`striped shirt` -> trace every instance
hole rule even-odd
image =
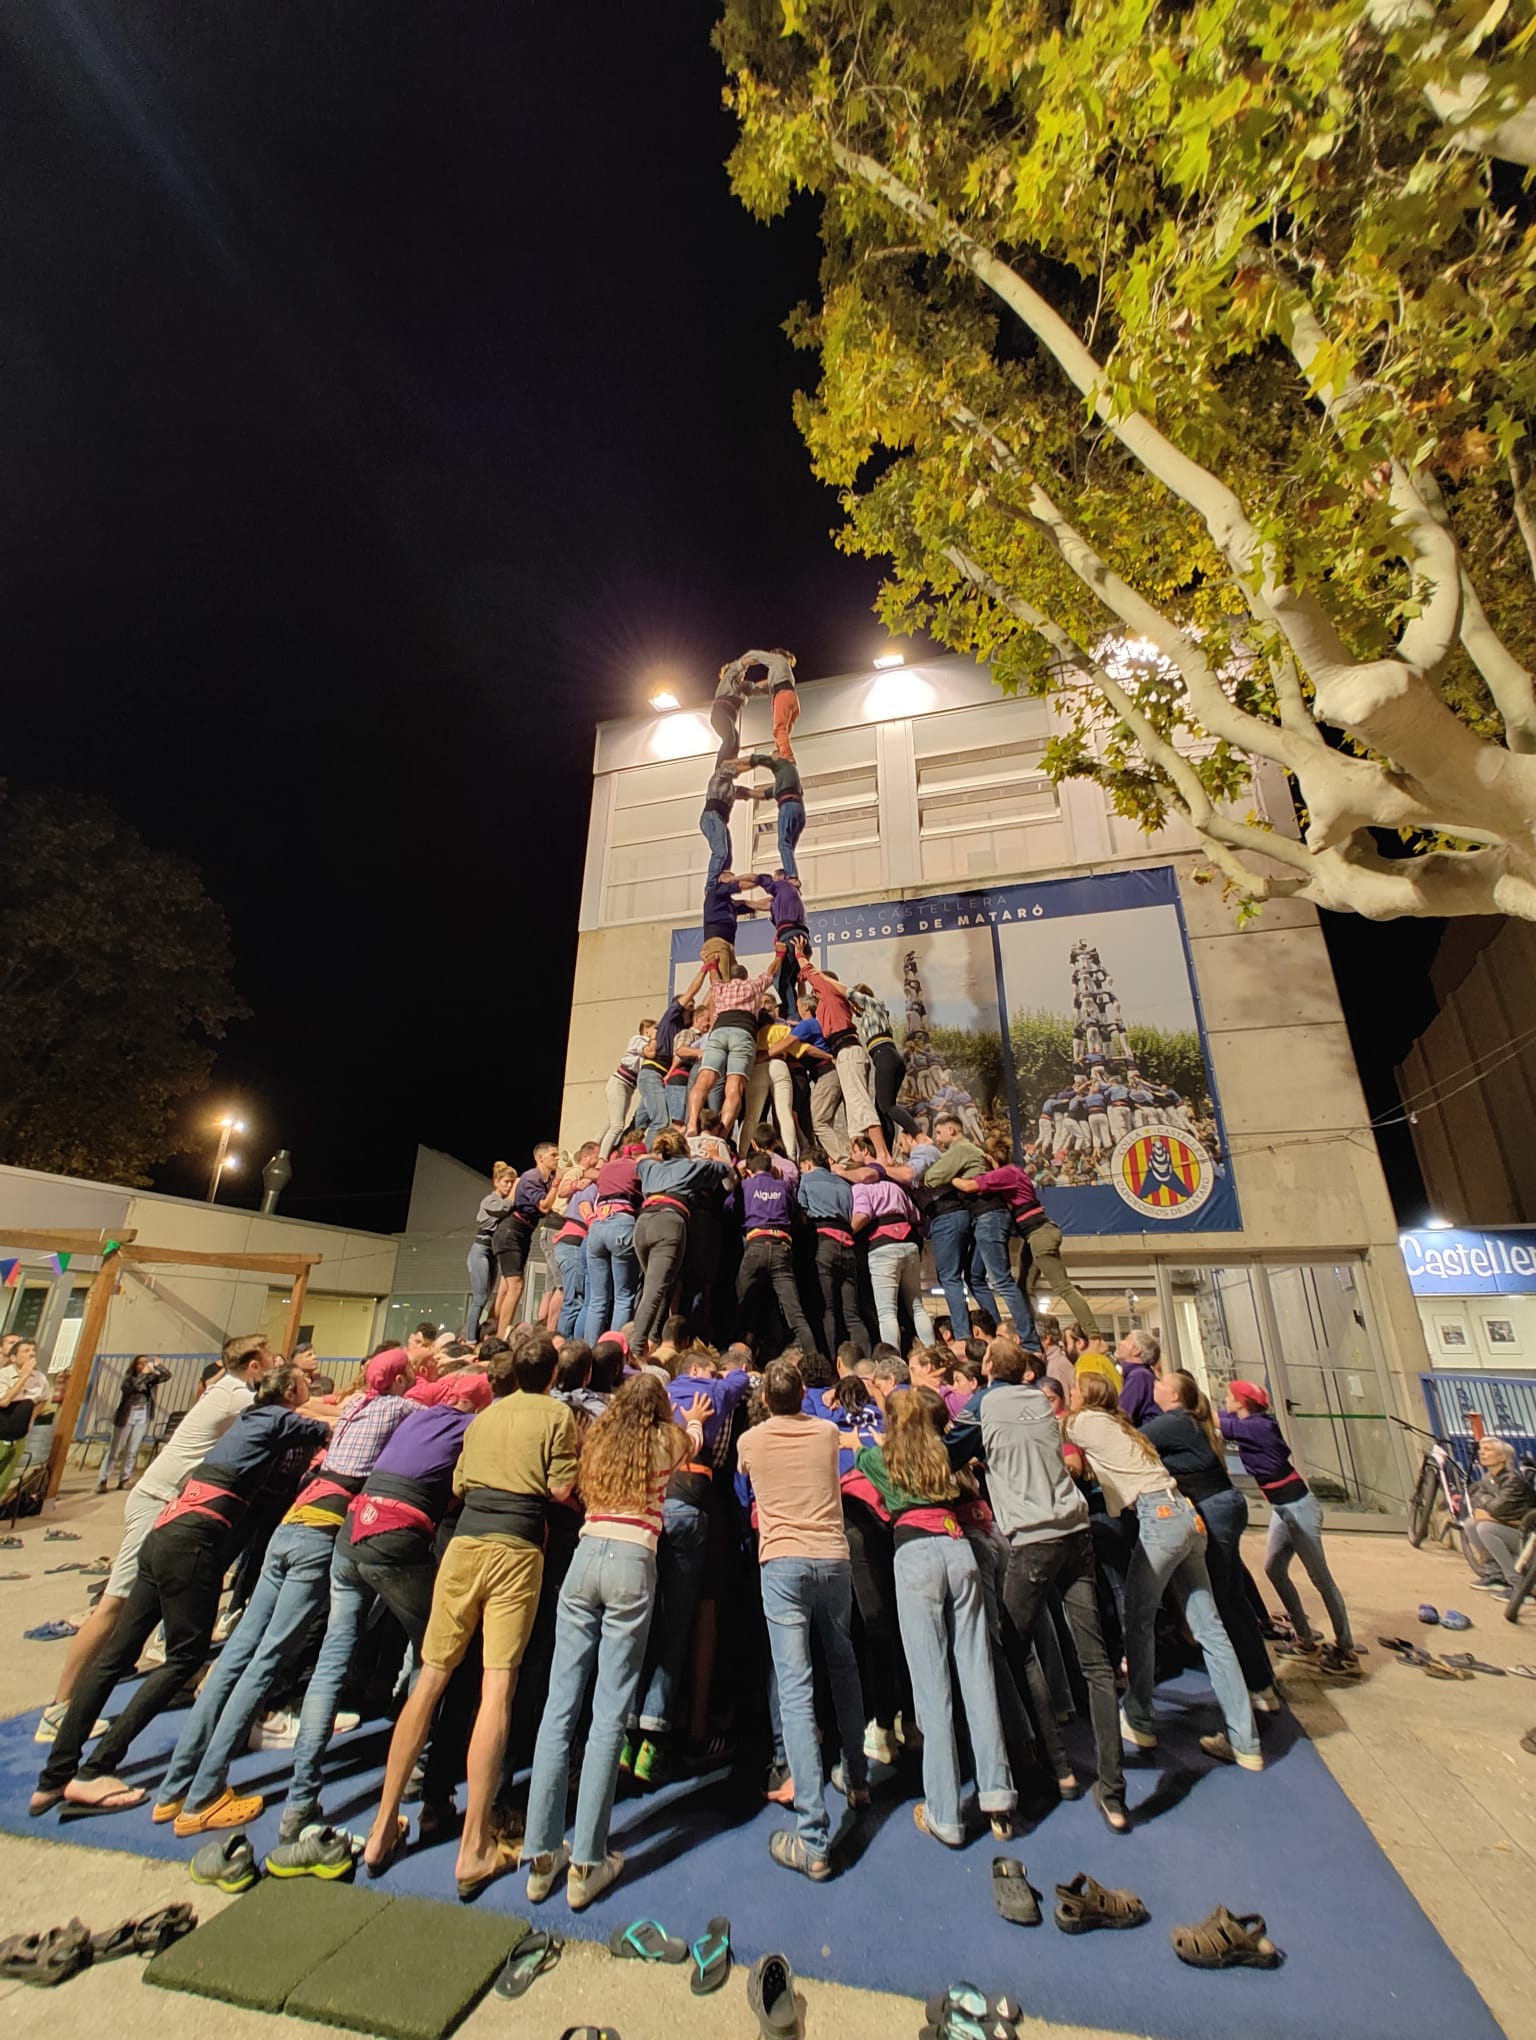
[[[855,1008],[855,1024],[859,1040],[866,1048],[877,1038],[886,1037],[894,1041],[893,1028],[890,1012],[886,1004],[872,995],[851,994],[850,1002]]]

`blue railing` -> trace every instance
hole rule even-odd
[[[1513,1376],[1482,1373],[1456,1373],[1436,1370],[1419,1376],[1432,1431],[1470,1466],[1476,1450],[1470,1418],[1475,1413],[1481,1417],[1486,1433],[1507,1440],[1521,1454],[1536,1457],[1536,1375]]]

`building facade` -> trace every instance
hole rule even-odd
[[[1087,780],[1053,786],[1042,767],[1053,726],[1047,704],[1001,697],[985,670],[960,658],[807,683],[795,739],[809,819],[797,855],[818,959],[849,981],[867,980],[890,1005],[909,1060],[909,1096],[923,1112],[948,1103],[974,1127],[1007,1128],[1038,1170],[1047,1206],[1069,1232],[1069,1269],[1107,1325],[1156,1327],[1174,1356],[1218,1391],[1231,1378],[1267,1379],[1309,1471],[1334,1506],[1384,1524],[1400,1515],[1409,1470],[1391,1414],[1422,1422],[1423,1341],[1322,935],[1310,907],[1281,902],[1241,929],[1181,826],[1150,842]],[[604,1126],[604,1084],[631,1034],[693,970],[706,846],[696,826],[715,742],[705,716],[683,711],[599,727],[560,1137],[568,1149]],[[1137,1067],[1150,1101],[1131,1115],[1088,1116],[1071,1104],[1076,1073]],[[775,868],[774,805],[742,803],[733,822],[733,869],[741,875]],[[1250,800],[1293,828],[1285,786],[1260,780]],[[741,748],[769,744],[766,703],[750,701]],[[771,948],[771,928],[746,923],[739,948],[745,961]]]

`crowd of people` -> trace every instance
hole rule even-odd
[[[1061,1260],[1062,1237],[1008,1143],[937,1107],[922,1125],[899,1101],[907,1069],[883,1001],[813,962],[795,853],[806,812],[791,740],[799,707],[790,653],[751,651],[722,669],[711,720],[720,741],[700,824],[709,846],[698,971],[656,1019],[642,1018],[606,1084],[606,1127],[571,1156],[544,1142],[521,1172],[499,1163],[475,1221],[466,1323],[375,1352],[349,1395],[322,1394],[312,1350],[276,1360],[259,1334],[229,1340],[213,1379],[128,1494],[122,1548],[37,1731],[49,1749],[31,1805],[127,1809],[148,1797],[120,1768],[150,1720],[194,1692],[152,1814],[200,1846],[193,1873],[218,1877],[219,1851],[264,1803],[230,1784],[230,1767],[273,1707],[290,1702],[294,1761],[271,1871],[339,1875],[354,1843],[325,1822],[327,1752],[334,1737],[383,1710],[394,1724],[363,1866],[381,1877],[410,1838],[406,1803],[419,1801],[417,1842],[457,1835],[454,1878],[466,1900],[521,1862],[530,1898],[586,1907],[622,1873],[608,1830],[620,1781],[643,1792],[686,1766],[762,1765],[766,1795],[795,1816],[769,1839],[774,1862],[819,1882],[836,1868],[828,1785],[856,1812],[905,1756],[921,1764],[918,1829],[957,1848],[975,1817],[996,1835],[1087,1787],[1114,1833],[1132,1826],[1122,1753],[1157,1743],[1156,1682],[1198,1653],[1216,1695],[1208,1756],[1259,1771],[1259,1719],[1277,1709],[1269,1642],[1345,1677],[1358,1671],[1345,1607],[1326,1566],[1319,1513],[1258,1384],[1234,1382],[1220,1413],[1143,1331],[1110,1346]],[[1289,1621],[1269,1621],[1239,1552],[1248,1509],[1227,1468],[1230,1445],[1271,1504],[1268,1571]],[[779,864],[743,883],[730,871],[730,811],[746,798],[776,802]],[[124,1381],[102,1485],[134,1464],[157,1378],[136,1364]],[[1123,1024],[1087,953],[1078,957],[1084,1057],[1126,1050]],[[754,974],[734,954],[740,914],[772,915],[773,957]],[[754,687],[771,695],[773,749],[742,753],[740,710]],[[159,1627],[164,1649],[114,1720],[100,1715]],[[1334,1638],[1315,1636],[1290,1571],[1296,1556],[1324,1599]],[[927,1249],[946,1309],[930,1315],[922,1272]],[[535,1312],[526,1285],[532,1268],[552,1271]]]
[[[38,1736],[50,1744],[31,1810],[67,1803],[111,1813],[147,1798],[120,1770],[148,1723],[196,1690],[152,1808],[216,1876],[220,1850],[264,1805],[230,1783],[230,1767],[270,1709],[290,1697],[298,1720],[273,1872],[337,1874],[356,1845],[325,1822],[327,1753],[334,1738],[383,1711],[394,1716],[379,1804],[361,1851],[366,1872],[382,1876],[410,1838],[406,1802],[419,1800],[418,1842],[458,1835],[453,1876],[466,1899],[521,1862],[535,1903],[562,1884],[573,1909],[590,1904],[623,1870],[608,1833],[617,1790],[647,1790],[688,1766],[761,1765],[766,1796],[794,1813],[769,1839],[774,1862],[819,1881],[837,1867],[827,1785],[857,1811],[906,1756],[921,1767],[916,1826],[944,1847],[1088,1791],[1115,1833],[1131,1827],[1123,1754],[1157,1743],[1156,1682],[1200,1653],[1218,1714],[1201,1745],[1214,1760],[1262,1769],[1258,1721],[1277,1708],[1270,1644],[1343,1677],[1358,1671],[1344,1606],[1328,1571],[1317,1512],[1258,1384],[1235,1382],[1215,1415],[1192,1376],[1165,1366],[1150,1332],[1119,1342],[1042,1317],[1032,1348],[980,1312],[907,1345],[840,1339],[826,1362],[807,1325],[743,1324],[722,1351],[674,1312],[652,1332],[609,1319],[594,1342],[525,1322],[470,1342],[429,1324],[372,1357],[349,1395],[318,1395],[313,1353],[275,1360],[260,1334],[228,1340],[215,1377],[127,1497],[124,1540],[97,1611],[77,1637]],[[1291,1619],[1281,1642],[1240,1559],[1247,1504],[1227,1471],[1230,1444],[1272,1505],[1268,1573]],[[100,1718],[159,1624],[165,1647],[115,1719]],[[1334,1641],[1314,1635],[1289,1569],[1296,1556],[1323,1596]],[[212,1647],[227,1579],[253,1582],[221,1650]],[[749,1157],[742,1196],[781,1194],[789,1179]],[[661,1166],[695,1162],[663,1128],[650,1152]],[[757,1274],[744,1252],[741,1281],[777,1297],[771,1257]]]

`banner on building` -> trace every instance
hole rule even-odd
[[[816,963],[849,984],[866,983],[889,1008],[909,1070],[900,1098],[926,1126],[940,1111],[954,1111],[974,1138],[1006,1131],[1031,1169],[1051,1215],[1069,1232],[1111,1234],[1135,1230],[1240,1230],[1241,1222],[1174,871],[1162,867],[807,913]],[[742,963],[761,969],[774,945],[766,915],[741,923],[737,948]],[[675,928],[670,947],[674,994],[698,967],[699,929]]]

